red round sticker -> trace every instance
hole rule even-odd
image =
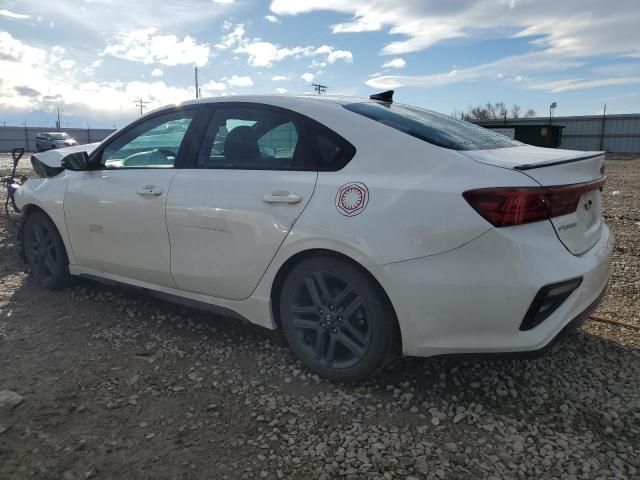
[[[354,216],[362,212],[367,206],[369,194],[367,187],[363,183],[357,182],[353,182],[341,186],[338,191],[336,197],[336,207],[341,214],[347,216]]]

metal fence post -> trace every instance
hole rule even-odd
[[[601,131],[600,140],[599,150],[603,150],[604,142],[605,127],[606,115],[606,105],[605,103],[604,107],[602,119]]]
[[[26,145],[24,150],[29,151],[29,142],[28,129],[26,121],[24,123],[25,141]]]

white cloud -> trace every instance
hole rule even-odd
[[[287,89],[283,88],[277,88],[275,89],[278,94],[283,94],[287,93]]]
[[[223,30],[227,31],[228,33],[224,35],[221,41],[214,46],[217,50],[225,50],[230,48],[240,43],[244,39],[245,31],[243,24],[237,24],[234,26],[230,21],[225,21],[223,24]]]
[[[580,56],[592,56],[600,54],[617,54],[640,56],[640,11],[636,0],[617,0],[614,7],[607,2],[592,1],[587,4],[582,0],[567,0],[560,2],[553,0],[523,1],[486,0],[481,2],[462,1],[458,2],[447,2],[428,0],[326,0],[322,2],[304,2],[297,0],[272,0],[270,8],[275,15],[296,15],[317,11],[332,11],[353,16],[349,21],[332,26],[333,33],[376,31],[386,29],[390,35],[401,38],[388,42],[382,49],[382,54],[397,55],[422,50],[445,40],[482,34],[497,35],[507,29],[518,29],[516,36],[530,38],[536,45],[557,52]]]
[[[235,3],[235,0],[212,0],[213,2],[213,3],[221,5],[229,5]]]
[[[217,82],[212,80],[202,85],[201,89],[206,90],[213,90],[218,91],[227,89],[226,84],[225,84],[221,82]]]
[[[152,27],[133,31],[121,37],[114,43],[108,45],[103,51],[103,55],[109,55],[128,60],[148,64],[161,64],[171,66],[187,64],[194,64],[198,66],[203,66],[207,64],[210,50],[208,44],[199,44],[192,38],[186,35],[181,41],[174,35],[156,35],[157,29]]]
[[[8,18],[21,20],[30,18],[30,15],[16,13],[5,9],[1,9],[0,12],[0,16],[2,16]]]
[[[11,10],[19,9],[19,14],[30,14],[33,19],[41,17],[44,24],[48,24],[53,19],[58,27],[64,28],[56,36],[60,38],[70,38],[74,37],[65,35],[65,31],[74,31],[81,34],[84,44],[103,39],[104,32],[111,34],[124,33],[143,28],[154,27],[163,32],[187,32],[194,31],[193,25],[205,25],[215,23],[214,18],[228,15],[230,8],[217,5],[208,0],[189,0],[169,1],[147,0],[57,0],[53,1],[33,0],[0,0],[0,8],[7,8]],[[34,39],[39,32],[34,31]],[[46,38],[41,36],[40,42]],[[20,32],[25,35],[29,32]]]
[[[282,47],[276,44],[258,39],[250,41],[242,42],[242,45],[236,48],[234,52],[248,55],[248,64],[255,67],[270,67],[275,63],[291,57],[295,58],[310,57],[321,57],[331,64],[341,60],[347,63],[351,63],[353,59],[352,53],[347,50],[339,50],[327,45],[323,45],[317,48],[309,46],[305,47]]]
[[[103,62],[103,59],[97,59],[91,63],[91,67],[93,68],[97,68],[101,66]]]
[[[307,72],[307,73],[302,74],[301,77],[305,82],[309,83],[313,81],[315,77],[315,75],[311,73]]]
[[[283,75],[274,75],[271,80],[274,81],[283,81],[288,80],[288,77]]]
[[[401,69],[405,67],[406,66],[406,62],[404,59],[400,58],[395,58],[386,62],[381,66],[384,68],[390,68]]]
[[[56,63],[62,60],[62,59],[66,52],[65,48],[57,45],[50,48],[49,56],[50,60],[52,63]]]
[[[279,19],[274,15],[267,15],[264,17],[268,22],[273,23],[281,23]]]
[[[234,75],[228,79],[227,78],[227,82],[230,86],[237,87],[248,87],[253,86],[254,83],[250,76],[242,76]]]
[[[373,13],[350,22],[332,25],[332,33],[353,33],[377,31],[381,29],[383,24],[384,16],[382,15]]]
[[[332,64],[339,60],[342,60],[346,63],[351,63],[353,59],[353,56],[351,52],[347,50],[337,50],[330,46],[326,45],[321,45],[323,46],[317,48],[311,55],[326,55],[326,59],[328,63]]]
[[[74,60],[70,59],[64,59],[59,62],[59,65],[62,69],[67,70],[71,69],[72,68],[76,65],[76,62]]]
[[[63,48],[52,48],[50,53],[16,39],[6,32],[0,32],[0,110],[9,112],[50,111],[59,106],[69,115],[95,116],[103,119],[112,118],[131,118],[136,114],[130,100],[139,96],[151,102],[148,107],[153,108],[190,99],[194,96],[193,87],[185,88],[170,86],[162,82],[124,82],[116,81],[106,82],[84,81],[77,75],[84,74],[75,69],[65,70],[60,68],[58,56],[64,52]],[[10,75],[1,74],[10,71]]]
[[[623,77],[589,80],[579,78],[558,80],[531,85],[529,88],[539,90],[545,90],[553,93],[577,90],[600,87],[607,86],[621,85],[640,84],[640,76],[636,76],[632,77]]]
[[[213,96],[218,95],[223,92],[227,89],[227,85],[224,83],[211,80],[200,87],[202,92],[203,96]]]
[[[353,55],[351,51],[338,49],[328,45],[323,45],[319,47],[305,46],[284,47],[280,45],[257,38],[251,39],[245,37],[244,23],[234,24],[229,21],[224,21],[222,28],[226,32],[221,41],[213,47],[218,50],[225,50],[235,47],[233,52],[247,55],[249,65],[256,67],[269,67],[276,63],[288,58],[321,57],[327,62],[332,64],[340,60],[346,63],[352,63]]]
[[[499,74],[507,72],[511,75],[518,75],[524,72],[544,72],[561,71],[582,66],[583,62],[566,58],[560,55],[543,51],[505,57],[495,61],[470,67],[453,69],[448,72],[416,76],[388,75],[371,78],[366,83],[369,87],[390,89],[405,86],[433,87],[468,81],[474,81],[494,78]]]
[[[43,49],[30,46],[17,39],[13,38],[8,32],[0,32],[0,60],[18,62],[22,62],[26,64],[31,64],[44,63],[47,58],[47,52]],[[55,48],[57,47],[53,47],[52,52]]]
[[[248,62],[251,66],[258,67],[266,67],[271,66],[275,63],[283,60],[288,57],[302,54],[304,50],[302,47],[286,48],[282,48],[275,44],[264,41],[255,40],[239,47],[234,50],[235,53],[242,53],[248,55]]]
[[[151,76],[154,77],[162,77],[164,74],[163,70],[162,70],[159,68],[154,68],[151,72]]]

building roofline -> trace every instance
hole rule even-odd
[[[481,123],[495,125],[500,125],[509,124],[510,122],[522,124],[530,122],[535,123],[544,122],[549,123],[549,116],[545,117],[528,117],[500,119],[474,120],[471,120],[472,123]],[[577,115],[575,116],[555,116],[551,118],[552,122],[583,120],[601,120],[604,115]],[[604,117],[607,119],[622,118],[640,118],[640,111],[639,113],[617,114],[608,114]]]

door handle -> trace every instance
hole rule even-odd
[[[267,203],[281,203],[294,204],[298,203],[303,199],[300,195],[287,191],[275,191],[270,194],[263,195],[263,201]]]
[[[160,187],[155,185],[146,185],[142,187],[137,191],[138,196],[139,195],[144,196],[158,196],[162,194],[164,190]]]

